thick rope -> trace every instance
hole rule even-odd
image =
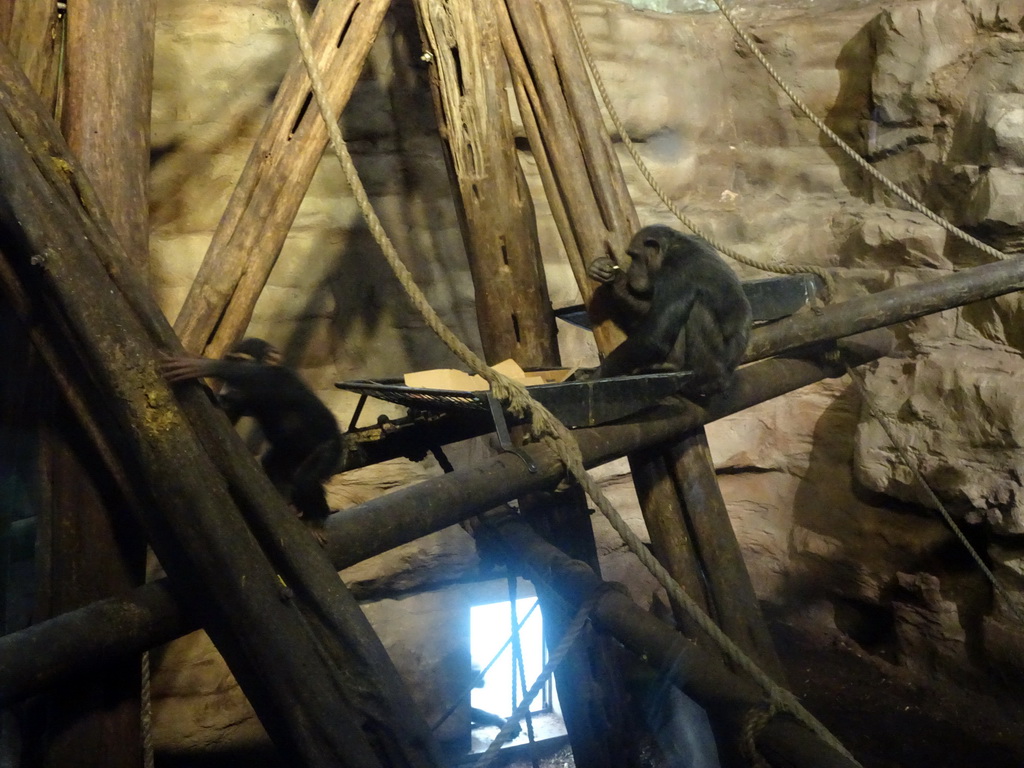
[[[773,80],[794,104],[829,140],[872,177],[909,206],[959,239],[998,260],[1008,259],[1008,255],[979,240],[933,212],[875,168],[852,147],[827,126],[806,104],[781,77],[745,30],[741,28],[731,11],[719,0],[713,1],[733,29]],[[574,27],[599,90],[615,126],[645,178],[673,214],[696,234],[700,234],[681,214],[664,193],[660,186],[655,184],[614,111],[586,43],[572,0],[566,0],[569,5]],[[739,262],[768,271],[776,271],[774,267],[762,266],[715,245],[717,249]],[[821,274],[810,269],[800,269],[815,274]]]
[[[763,688],[770,699],[816,733],[823,741],[855,763],[852,757],[832,734],[800,704],[792,694],[778,686],[737,646],[728,638],[672,578],[632,531],[585,470],[579,446],[567,428],[542,405],[532,400],[525,387],[493,370],[448,329],[427,301],[398,255],[371,204],[325,96],[326,88],[316,64],[304,17],[297,0],[288,0],[288,5],[300,49],[321,114],[327,126],[329,138],[352,190],[353,196],[386,260],[415,307],[428,325],[460,360],[489,383],[492,391],[515,416],[531,419],[531,431],[536,438],[544,440],[586,492],[633,552],[658,580],[672,598],[685,608],[696,624],[715,640],[729,660],[745,671]]]
[[[777,706],[772,704],[766,707],[762,706],[753,707],[747,714],[742,730],[740,740],[740,750],[753,768],[773,768],[770,764],[758,750],[756,742],[757,736],[778,712]]]
[[[486,666],[475,676],[472,681],[431,727],[431,731],[436,731],[456,710],[471,694],[478,684],[483,681],[487,673],[496,662],[505,650],[513,642],[511,634],[493,656]],[[519,623],[513,628],[513,632],[518,632],[523,628],[530,617],[540,604],[538,600],[530,608]]]
[[[154,768],[155,764],[153,740],[152,717],[151,670],[149,651],[143,651],[141,658],[141,726],[143,761],[143,768]]]
[[[623,143],[643,177],[669,211],[691,231],[711,244],[714,248],[735,261],[762,271],[780,274],[815,274],[825,283],[827,298],[834,294],[834,278],[828,269],[814,265],[804,264],[787,264],[776,261],[769,262],[746,256],[717,241],[705,232],[677,206],[657,180],[641,156],[618,114],[607,91],[584,34],[573,0],[566,0],[574,30],[586,62],[612,122]]]
[[[919,470],[907,446],[895,432],[887,416],[876,407],[860,374],[847,365],[846,368],[871,416],[879,423],[899,455],[904,464],[911,472],[917,484],[943,519],[946,524],[993,586],[994,590],[1002,597],[1006,605],[1019,621],[1024,625],[1024,614],[1008,592],[996,578],[993,573],[956,523],[946,507],[937,496]]]

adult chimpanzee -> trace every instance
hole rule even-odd
[[[322,483],[333,475],[341,454],[341,435],[334,416],[294,371],[280,365],[280,354],[271,344],[259,338],[247,338],[235,344],[220,360],[189,356],[169,357],[162,364],[163,375],[171,383],[207,377],[221,379],[226,385],[217,400],[233,422],[243,416],[251,416],[256,420],[269,446],[261,458],[263,468],[277,489],[311,527],[319,540],[323,541],[321,530],[325,519],[330,513]]]
[[[627,249],[632,262],[624,271],[609,257],[596,258],[588,267],[588,275],[611,289],[613,317],[627,333],[628,338],[607,356],[597,372],[598,378],[661,371],[691,371],[694,377],[689,391],[699,395],[711,394],[724,388],[745,351],[752,321],[751,309],[738,278],[709,244],[701,238],[684,234],[665,226],[655,225],[642,228],[633,237]]]

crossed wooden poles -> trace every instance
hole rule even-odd
[[[335,570],[518,496],[550,490],[562,478],[562,467],[540,448],[531,448],[540,471],[527,474],[517,460],[499,456],[471,473],[438,478],[338,514],[330,520],[325,553],[286,509],[227,425],[195,388],[174,398],[156,369],[157,354],[180,344],[215,354],[244,330],[325,145],[321,117],[303,108],[309,89],[300,62],[291,67],[173,331],[154,304],[140,272],[140,249],[103,210],[120,208],[105,182],[97,192],[51,119],[17,59],[0,46],[0,286],[169,575],[167,580],[91,604],[0,639],[0,704],[10,704],[82,669],[82,658],[111,663],[201,624],[210,634],[280,750],[310,766],[439,766],[436,747],[382,646]],[[421,39],[434,53],[431,81],[473,271],[486,352],[491,360],[513,351],[523,364],[552,364],[552,319],[542,284],[532,207],[515,162],[501,76],[507,67],[556,222],[577,276],[589,260],[621,246],[638,223],[595,103],[562,1],[493,0],[494,14],[481,14],[478,2],[416,0]],[[580,441],[592,465],[628,453],[655,551],[685,587],[701,569],[712,577],[703,602],[740,645],[782,679],[710,466],[702,424],[840,371],[810,357],[761,361],[739,372],[735,386],[700,409],[690,404],[654,411],[641,422],[581,430]],[[980,267],[946,278],[825,309],[820,315],[787,320],[754,337],[749,357],[757,359],[1008,292],[1024,287],[1024,266],[1014,261]],[[700,645],[640,618],[619,596],[601,596],[594,623],[651,660],[732,728],[761,701],[762,693],[730,673]],[[320,0],[311,31],[339,115],[390,5],[387,0]],[[758,745],[766,755],[786,755],[794,766],[851,764],[786,718],[775,718],[759,733]],[[597,582],[571,579],[558,554],[520,522],[500,525],[527,567],[546,563],[566,578],[546,587],[575,604],[585,599]],[[851,365],[865,363],[887,352],[876,338],[844,350]],[[567,718],[575,752],[585,752],[596,735],[582,732],[583,711]],[[595,334],[604,351],[617,341],[617,328],[601,323]],[[410,17],[395,7],[397,41]]]

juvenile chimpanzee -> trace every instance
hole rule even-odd
[[[699,395],[711,394],[724,388],[745,351],[752,321],[751,309],[738,278],[709,244],[701,238],[684,234],[665,226],[655,225],[642,228],[633,237],[627,249],[632,263],[623,271],[608,257],[597,258],[588,267],[588,276],[608,286],[612,293],[613,317],[627,333],[627,339],[607,356],[597,372],[598,378],[661,371],[692,371],[694,375],[691,391]]]
[[[342,444],[340,431],[332,413],[294,371],[280,365],[280,354],[271,344],[259,338],[247,338],[233,345],[221,360],[183,356],[167,358],[162,365],[163,376],[171,383],[207,377],[221,379],[226,385],[217,400],[233,422],[243,416],[251,416],[256,420],[269,446],[261,459],[262,466],[277,489],[323,542],[322,526],[330,511],[322,484],[333,475],[341,454]]]

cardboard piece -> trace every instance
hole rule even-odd
[[[489,390],[489,384],[480,376],[453,369],[434,369],[424,371],[405,373],[404,382],[407,387],[472,392]],[[514,360],[508,359],[493,366],[493,369],[528,387],[541,384],[562,382],[572,374],[573,369],[548,369],[526,373]]]

